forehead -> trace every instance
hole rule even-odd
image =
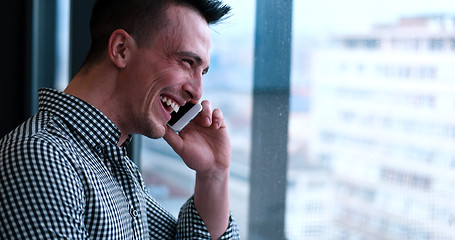
[[[178,24],[199,25],[199,24],[208,27],[208,24],[201,14],[199,13],[197,9],[190,6],[174,4],[170,4],[166,9],[166,16],[167,16],[170,23]]]
[[[167,50],[173,52],[193,52],[197,54],[202,58],[208,58],[208,54],[210,47],[210,30],[207,22],[197,11],[189,7],[177,5],[171,5],[166,10],[166,15],[168,19],[168,24],[162,31]]]

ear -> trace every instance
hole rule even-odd
[[[127,64],[127,61],[132,49],[135,45],[134,39],[123,29],[116,29],[111,35],[109,39],[108,50],[108,54],[111,61],[115,66],[121,69],[125,68]]]

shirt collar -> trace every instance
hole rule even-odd
[[[39,90],[38,94],[39,98],[39,111],[48,111],[62,118],[67,122],[69,127],[73,128],[87,143],[93,146],[103,146],[108,143],[117,145],[120,138],[120,131],[116,125],[104,114],[93,106],[82,100],[66,93],[52,89],[44,88]],[[122,146],[126,146],[132,137],[129,137]]]

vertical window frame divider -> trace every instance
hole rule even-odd
[[[252,134],[251,144],[252,144],[250,172],[249,218],[248,235],[250,240],[261,239],[285,239],[285,211],[287,176],[287,154],[289,110],[292,30],[292,0],[258,0],[256,7],[256,26],[254,72],[253,105]]]
[[[33,0],[32,5],[32,26],[31,31],[32,38],[31,47],[32,51],[31,56],[31,66],[30,87],[29,92],[30,96],[30,105],[28,106],[27,113],[30,116],[38,112],[38,89],[45,87],[55,88],[55,78],[56,40],[56,0]]]

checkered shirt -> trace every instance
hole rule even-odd
[[[177,220],[153,199],[147,192],[144,183],[136,165],[127,157],[126,144],[118,147],[117,143],[120,137],[120,131],[106,116],[89,104],[65,93],[49,89],[40,89],[39,94],[39,112],[23,124],[0,140],[0,239],[179,239],[210,239],[209,233],[195,208],[192,197],[182,207]],[[230,216],[229,226],[221,239],[239,239],[238,227]]]

